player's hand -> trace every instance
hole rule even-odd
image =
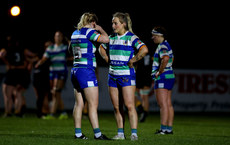
[[[40,66],[41,62],[39,61],[35,64],[35,68],[38,68]]]
[[[128,66],[131,68],[135,67],[134,66],[133,63],[134,63],[132,59],[128,62]]]
[[[155,78],[159,78],[157,77],[160,76],[160,72],[159,71],[155,74]]]
[[[102,26],[100,26],[96,24],[95,23],[94,28],[95,30],[100,32],[102,28],[100,27]]]
[[[155,78],[159,78],[157,77],[159,76],[165,71],[159,71],[155,74]]]

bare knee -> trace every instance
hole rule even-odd
[[[116,114],[122,112],[123,108],[123,106],[121,107],[120,108],[118,104],[117,106],[114,106],[114,111]]]
[[[135,105],[130,103],[128,104],[126,104],[126,106],[129,112],[130,111],[134,111],[135,109]]]
[[[98,105],[99,104],[94,102],[88,101],[88,106],[89,110],[93,111],[97,111]]]
[[[75,101],[75,107],[74,105],[75,108],[83,110],[84,106],[84,103],[83,102]]]

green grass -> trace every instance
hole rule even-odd
[[[85,135],[90,138],[87,140],[77,140],[73,139],[74,134],[73,121],[72,116],[67,120],[44,120],[36,118],[36,116],[32,114],[28,114],[23,118],[18,118],[14,117],[8,118],[0,118],[0,145],[30,145],[55,145],[86,144],[100,145],[104,144],[109,145],[124,145],[133,144],[148,145],[152,144],[157,145],[226,145],[230,145],[230,118],[229,114],[216,115],[184,114],[176,114],[174,124],[174,135],[154,135],[155,130],[159,128],[160,124],[159,113],[153,113],[148,116],[147,120],[143,123],[139,123],[138,127],[138,131],[139,141],[130,141],[129,137],[131,132],[128,121],[128,119],[126,116],[125,134],[127,139],[123,141],[98,141],[93,139],[93,132],[90,124],[88,119],[83,119],[82,124],[82,130]],[[101,132],[111,138],[115,135],[117,130],[114,118],[113,113],[99,113],[99,119]]]

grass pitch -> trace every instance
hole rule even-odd
[[[8,118],[0,118],[0,145],[68,145],[73,144],[112,145],[126,145],[130,144],[151,145],[151,144],[156,145],[230,145],[230,114],[224,114],[220,115],[216,114],[215,115],[187,114],[175,114],[174,129],[174,135],[155,135],[154,133],[156,129],[159,129],[160,123],[160,118],[159,113],[151,113],[147,119],[145,123],[139,123],[138,127],[138,131],[139,141],[131,141],[129,137],[130,137],[131,132],[128,120],[126,116],[125,133],[127,139],[123,141],[98,141],[93,139],[93,131],[89,122],[88,119],[82,119],[82,132],[90,139],[86,140],[74,140],[74,133],[73,120],[71,116],[66,120],[44,120],[36,118],[36,116],[32,114],[26,114],[25,118],[18,118],[14,117]],[[99,113],[99,117],[100,127],[102,133],[111,138],[115,135],[117,130],[115,121],[113,113]]]

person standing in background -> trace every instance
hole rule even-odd
[[[28,51],[24,48],[18,39],[19,38],[15,35],[10,35],[6,37],[6,40],[2,47],[0,51],[0,57],[5,63],[7,68],[7,72],[2,87],[4,99],[5,111],[4,117],[8,117],[12,116],[12,115],[13,103],[14,105],[14,114],[19,117],[23,117],[25,110],[26,104],[24,94],[25,91],[28,87],[30,83],[30,74],[28,68],[28,61],[26,60],[27,54]]]
[[[144,122],[147,116],[148,116],[149,110],[149,95],[152,82],[151,78],[152,62],[152,58],[150,54],[151,51],[149,51],[149,52],[143,59],[138,62],[136,69],[136,81],[137,79],[136,88],[137,86],[136,93],[140,93],[141,103],[143,110],[139,110],[140,112],[139,122]],[[139,106],[138,108],[140,108]]]
[[[174,58],[173,52],[168,42],[167,41],[167,33],[165,28],[161,26],[157,26],[153,28],[152,33],[152,38],[155,44],[159,44],[155,52],[153,61],[152,70],[152,78],[154,81],[154,87],[156,99],[160,108],[160,112],[161,124],[160,129],[155,132],[155,134],[173,134],[173,130],[174,110],[173,108],[171,99],[172,95],[172,89],[174,85],[175,79],[175,77],[172,66]]]
[[[56,112],[59,105],[60,107],[60,111],[62,111],[62,112],[59,117],[59,119],[67,119],[68,117],[67,113],[65,112],[64,111],[64,106],[63,101],[61,97],[61,94],[65,84],[67,77],[68,72],[67,67],[67,62],[68,45],[67,45],[63,43],[64,37],[62,32],[57,30],[54,36],[54,44],[48,47],[45,52],[42,58],[36,63],[35,68],[37,68],[42,65],[42,64],[48,60],[50,61],[49,73],[50,81],[50,86],[52,95],[52,99],[51,106],[50,114],[43,118],[46,119],[55,119],[54,113],[55,114]]]
[[[51,100],[50,86],[49,81],[49,65],[50,65],[49,61],[46,61],[44,64],[39,67],[36,68],[34,67],[33,75],[32,80],[34,89],[36,96],[37,118],[42,118],[44,117],[48,114],[50,113],[49,106],[49,100]],[[31,62],[32,66],[35,66],[37,62],[41,59],[43,55],[45,50],[50,46],[53,45],[52,41],[46,41],[44,44],[44,48],[42,49],[41,50],[40,45],[38,48],[34,48],[33,53],[33,57],[31,54]]]

